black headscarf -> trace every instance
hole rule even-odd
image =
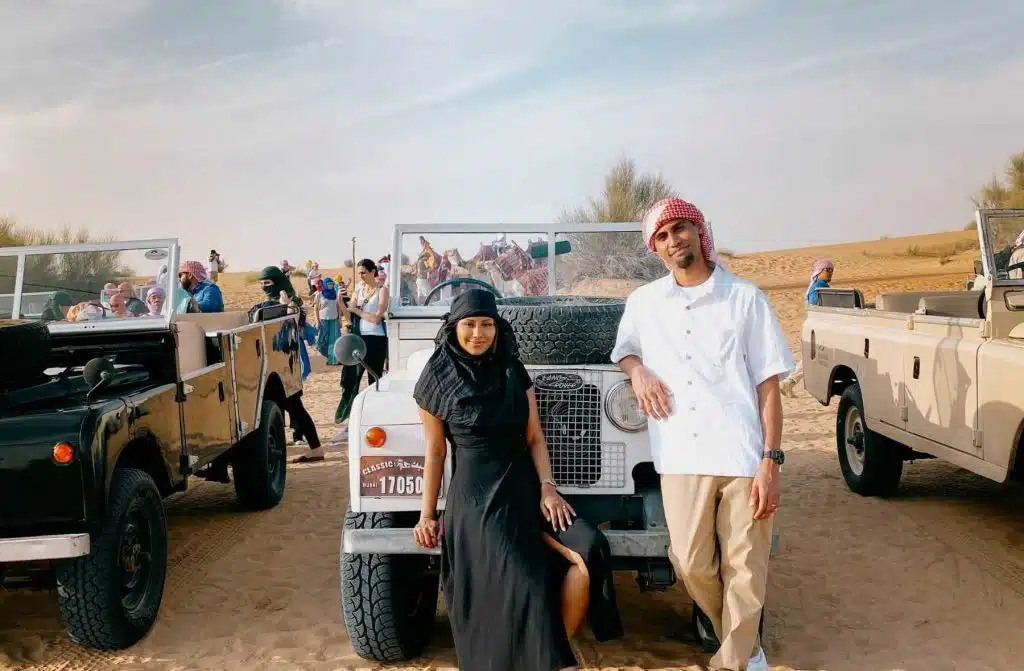
[[[420,407],[442,420],[463,425],[525,424],[529,414],[526,393],[529,384],[529,376],[518,358],[518,349],[511,326],[498,314],[494,294],[482,289],[470,289],[455,298],[435,341],[437,347],[425,366],[415,387],[414,398]],[[460,320],[475,316],[491,317],[496,323],[496,348],[482,355],[474,356],[465,351],[457,341],[456,326]]]
[[[276,266],[268,266],[262,270],[259,277],[260,281],[270,280],[272,284],[262,287],[264,292],[270,300],[278,301],[281,291],[285,292],[296,305],[301,306],[303,301],[298,297],[290,280],[280,268]]]

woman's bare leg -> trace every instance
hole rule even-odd
[[[589,595],[590,581],[589,572],[583,559],[579,554],[562,545],[549,535],[544,533],[544,540],[549,546],[568,560],[571,565],[564,579],[561,592],[563,620],[568,634],[572,635],[578,630],[586,615],[589,604]]]

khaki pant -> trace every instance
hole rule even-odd
[[[707,614],[721,643],[720,649],[711,659],[710,668],[745,671],[748,662],[760,645],[758,627],[765,596],[773,519],[753,520],[754,507],[748,502],[753,479],[712,476],[662,475],[661,479],[663,499],[671,545],[670,558],[692,600]]]

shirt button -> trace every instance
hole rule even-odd
[[[687,329],[685,333],[688,335],[690,335],[691,332],[690,329]]]

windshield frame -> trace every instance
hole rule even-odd
[[[981,255],[984,275],[991,287],[1019,287],[1024,286],[1024,279],[997,278],[995,274],[995,253],[991,225],[991,220],[1006,219],[1024,219],[1024,209],[1004,209],[986,208],[976,210],[976,220],[981,248]]]
[[[425,224],[398,224],[394,226],[391,258],[393,267],[401,267],[403,236],[410,234],[433,235],[498,234],[541,234],[547,242],[548,295],[556,295],[556,249],[557,235],[561,233],[616,232],[642,232],[641,222],[563,224],[555,223]],[[418,306],[404,306],[395,298],[401,295],[401,272],[390,272],[387,279],[390,296],[388,318],[439,318],[448,312],[450,306],[442,305]]]
[[[128,241],[12,247],[0,248],[0,257],[17,257],[17,267],[13,295],[12,319],[20,319],[26,257],[35,255],[77,253],[133,251],[156,249],[165,249],[168,254],[166,261],[168,269],[165,288],[167,310],[161,319],[147,317],[143,319],[108,319],[84,322],[47,322],[48,330],[52,333],[110,332],[129,331],[155,331],[168,329],[176,314],[177,273],[172,271],[180,266],[180,246],[177,238]]]

